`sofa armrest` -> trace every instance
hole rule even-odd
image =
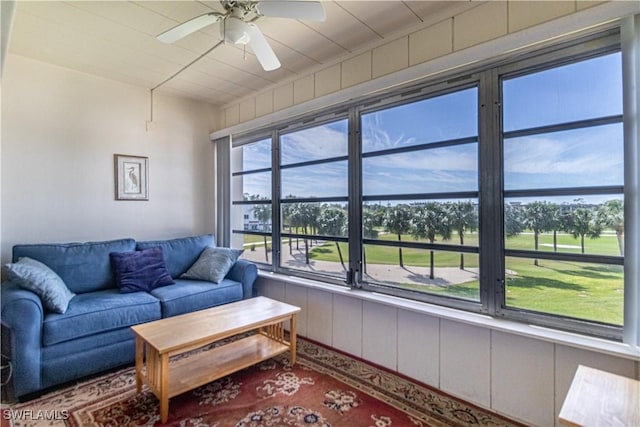
[[[247,299],[256,296],[257,290],[253,287],[257,277],[257,266],[252,262],[242,259],[238,259],[226,276],[228,278],[242,283],[243,289],[243,299]]]
[[[18,397],[39,390],[41,386],[41,348],[44,312],[41,300],[35,293],[23,289],[11,282],[5,282],[0,286],[1,296],[1,320],[3,325],[11,330],[11,356],[13,368],[13,380],[14,394]]]

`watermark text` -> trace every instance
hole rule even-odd
[[[70,418],[69,410],[45,410],[23,409],[8,409],[2,409],[2,418],[6,420],[20,420],[25,421],[27,420],[32,421],[36,420],[45,421],[55,421],[66,420]]]

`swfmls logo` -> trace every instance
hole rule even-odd
[[[2,409],[2,416],[4,420],[32,420],[50,421],[67,420],[70,416],[68,410],[43,410],[21,409],[17,410],[11,409]]]

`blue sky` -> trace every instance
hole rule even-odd
[[[504,130],[509,131],[605,116],[622,114],[622,103],[620,54],[616,53],[577,64],[572,64],[505,81],[503,85]],[[507,139],[504,146],[505,176],[505,189],[550,188],[607,185],[622,185],[623,179],[622,124],[616,124],[569,131]],[[446,95],[365,114],[362,118],[362,145],[364,153],[391,148],[478,136],[477,88],[471,88]],[[478,144],[474,143],[399,154],[363,158],[363,194],[368,195],[462,191],[478,190]],[[283,165],[347,155],[347,120],[340,121],[286,134],[281,137],[281,159]],[[347,161],[326,164],[282,169],[282,194],[303,197],[347,196]],[[271,160],[270,144],[267,140],[235,149],[244,151],[243,169],[269,168]],[[270,172],[236,178],[236,182],[244,181],[244,192],[268,196],[271,177]]]
[[[504,130],[508,131],[619,114],[622,114],[622,84],[621,53],[614,53],[584,62],[576,63],[516,78],[505,80],[503,85],[504,123]]]

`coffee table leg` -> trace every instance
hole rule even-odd
[[[297,316],[294,312],[291,317],[290,324],[290,358],[291,366],[295,365],[296,361],[297,333],[296,329],[297,327],[296,322],[297,324]]]
[[[136,389],[137,393],[140,393],[142,388],[142,380],[141,376],[142,374],[143,352],[143,346],[142,339],[138,336],[136,336],[135,345],[135,358],[136,380]]]
[[[169,401],[168,378],[168,354],[162,354],[161,357],[160,396],[160,414],[162,423],[166,423],[168,416]]]

